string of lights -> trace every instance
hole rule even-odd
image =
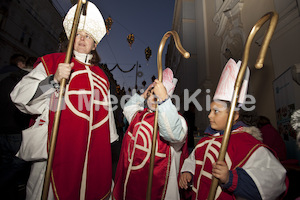
[[[113,68],[108,71],[112,71],[116,68],[117,68],[124,73],[127,73],[132,71],[136,65],[133,65],[131,69],[129,70],[124,70],[121,68],[120,67],[117,63]]]
[[[108,37],[104,37],[106,42],[107,42],[108,45],[110,50],[111,51],[114,58],[116,62],[117,64],[118,62],[116,56],[115,57],[114,51],[113,51],[108,39],[106,38]]]
[[[146,47],[144,51],[146,60],[148,61],[151,56],[152,52],[151,49],[141,38],[134,35],[132,31],[131,31],[116,19],[114,18],[110,15],[108,15],[109,17],[105,19],[106,26],[107,30],[107,34],[109,34],[109,32],[112,32],[114,28],[112,27],[113,23],[117,24],[129,33],[130,33],[127,37],[127,41],[129,44],[131,50],[131,45],[134,43],[135,39],[136,39],[146,46]],[[105,37],[105,41],[106,41],[110,51],[112,51],[111,52],[116,63],[112,69],[107,69],[111,72],[115,70],[117,67],[122,73],[123,80],[124,78],[123,73],[127,73],[131,72],[137,67],[135,63],[129,70],[124,70],[124,67],[120,67],[119,63],[113,50],[110,44],[108,37]],[[143,76],[143,73],[140,71],[139,73],[138,70],[137,70],[135,75],[137,80],[137,76],[139,77]],[[102,10],[105,14],[107,13],[105,9],[104,10],[102,6]],[[143,84],[147,83],[145,82],[147,81],[143,81]]]

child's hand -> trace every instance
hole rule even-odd
[[[229,179],[229,170],[227,164],[223,161],[218,161],[215,163],[213,163],[212,167],[213,167],[212,171],[212,175],[217,178],[218,178],[221,183],[224,184],[228,183]]]
[[[188,172],[183,172],[180,177],[179,182],[179,184],[180,188],[184,189],[188,189],[188,183],[191,182],[192,178],[192,175]]]
[[[167,99],[168,97],[168,95],[166,89],[163,84],[164,83],[160,82],[157,78],[154,82],[154,92],[155,94],[158,98],[160,102],[161,102]]]

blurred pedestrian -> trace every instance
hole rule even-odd
[[[19,71],[21,69],[25,68],[26,61],[26,57],[24,55],[20,54],[13,54],[10,58],[10,60],[9,65],[4,66],[0,68],[0,81],[4,79],[5,77],[9,76],[12,72]]]
[[[2,71],[6,77],[0,81],[0,91],[1,95],[0,102],[0,142],[0,193],[2,197],[7,200],[14,200],[25,199],[26,185],[30,171],[30,162],[27,162],[15,156],[21,146],[22,138],[22,130],[23,130],[29,127],[29,122],[32,116],[30,114],[26,114],[17,109],[10,97],[10,94],[16,85],[29,71],[24,70],[25,64],[25,56],[17,54],[19,55],[13,55],[11,61],[12,65],[4,67]]]
[[[25,66],[23,69],[26,71],[30,72],[33,68],[34,64],[37,60],[37,57],[28,57],[26,61]]]
[[[196,109],[194,104],[192,103],[189,104],[189,109],[183,113],[183,117],[184,117],[187,123],[188,127],[188,144],[189,152],[191,152],[193,150],[194,146],[194,131],[198,130],[197,129],[195,125],[195,109]]]
[[[287,159],[286,155],[287,153],[285,143],[279,132],[273,127],[270,121],[267,117],[263,116],[259,116],[258,119],[257,126],[260,130],[262,134],[263,139],[263,143],[267,145],[271,148],[276,152],[278,157],[280,161],[283,161]]]

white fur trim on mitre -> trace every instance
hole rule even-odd
[[[97,7],[92,3],[87,1],[86,4],[87,2],[86,16],[84,16],[81,12],[80,19],[78,26],[78,31],[84,31],[91,36],[94,40],[96,44],[98,44],[104,36],[106,33],[106,28],[103,17]],[[63,24],[68,39],[70,38],[73,21],[75,14],[77,6],[77,4],[70,9],[64,19]]]
[[[166,89],[169,96],[171,96],[173,93],[175,89],[178,79],[174,78],[172,70],[170,68],[166,68],[163,72],[163,75],[162,82]]]
[[[225,66],[221,75],[213,100],[220,100],[227,101],[231,102],[232,100],[233,95],[235,86],[235,84],[239,70],[241,65],[241,61],[237,61],[239,62],[237,64],[233,59],[229,59],[229,60]],[[247,92],[250,73],[250,71],[248,67],[246,69],[242,86],[240,90],[240,94],[238,99],[238,103],[243,104],[245,100]]]

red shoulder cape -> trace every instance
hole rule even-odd
[[[223,136],[211,136],[201,139],[198,143],[195,148],[195,153],[196,165],[195,174],[193,180],[193,186],[194,190],[192,199],[207,199],[210,188],[212,176],[212,164],[217,161],[220,149]],[[230,169],[231,170],[244,165],[252,154],[256,149],[263,145],[262,143],[249,134],[245,132],[233,132],[230,137],[225,158],[225,161]],[[216,195],[216,199],[235,199],[235,197],[231,194],[223,192],[217,190]]]

